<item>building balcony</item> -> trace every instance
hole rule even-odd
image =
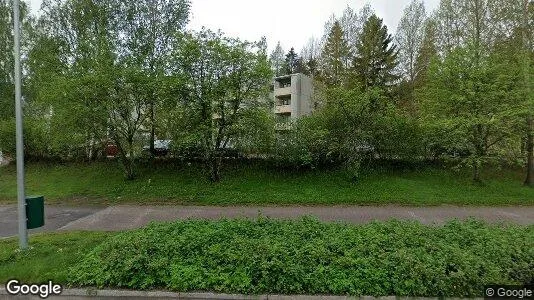
[[[291,113],[291,105],[279,105],[275,106],[275,114],[286,114]]]
[[[274,95],[275,97],[291,95],[291,86],[289,86],[287,87],[275,88],[274,91]]]

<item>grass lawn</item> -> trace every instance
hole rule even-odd
[[[233,205],[242,204],[274,204],[278,205],[293,204],[385,204],[428,205],[450,204],[463,205],[534,205],[534,189],[522,186],[523,175],[521,171],[501,170],[487,171],[483,176],[485,182],[483,186],[472,184],[469,170],[457,172],[436,168],[414,169],[383,169],[367,172],[358,183],[350,183],[340,171],[283,172],[259,166],[235,167],[225,167],[222,181],[216,184],[210,183],[199,165],[190,165],[174,166],[160,164],[154,167],[139,167],[140,176],[135,181],[124,181],[120,167],[117,162],[101,162],[92,164],[61,164],[31,163],[27,165],[26,179],[28,194],[44,194],[48,203],[87,204],[118,204],[122,203],[161,204]],[[0,203],[14,203],[16,199],[16,174],[14,164],[0,169]]]
[[[18,250],[18,240],[14,238],[4,240],[0,240],[0,282],[4,283],[13,278],[32,283],[43,283],[51,280],[60,283],[65,283],[68,279],[67,269],[72,266],[95,247],[112,235],[111,233],[93,232],[71,232],[73,233],[49,234],[40,234],[30,236],[30,243],[31,249],[22,252]]]
[[[415,222],[398,221],[374,222],[367,224],[325,223],[308,217],[297,220],[276,220],[265,218],[254,220],[237,219],[212,221],[202,220],[191,220],[168,223],[153,223],[144,228],[120,233],[97,233],[83,232],[39,235],[30,237],[31,250],[19,252],[16,239],[0,241],[0,283],[14,277],[26,283],[40,283],[49,280],[75,287],[121,288],[140,290],[203,291],[254,294],[326,294],[345,295],[461,297],[482,296],[485,284],[528,284],[534,281],[534,226],[502,225],[491,225],[475,220],[449,222],[442,226],[428,226]]]

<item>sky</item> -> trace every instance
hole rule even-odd
[[[369,2],[379,17],[383,18],[389,32],[393,34],[405,8],[411,0],[192,0],[191,15],[189,29],[198,30],[204,27],[214,30],[220,29],[229,36],[251,41],[257,41],[263,36],[267,37],[268,49],[273,50],[279,40],[286,53],[292,46],[299,52],[311,37],[319,38],[323,35],[324,25],[333,13],[339,17],[348,5],[357,12],[365,3]],[[439,0],[424,0],[427,12],[434,10],[439,4]],[[31,8],[34,13],[38,11],[42,0],[29,0]]]

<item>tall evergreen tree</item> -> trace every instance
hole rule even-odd
[[[303,72],[303,68],[301,59],[295,51],[293,47],[292,47],[288,53],[286,55],[284,67],[285,71],[286,74],[301,73]]]
[[[432,19],[427,19],[424,25],[423,39],[415,61],[414,68],[415,77],[414,78],[414,84],[416,88],[420,87],[424,84],[427,72],[431,62],[433,58],[437,57],[438,53],[437,48],[437,35],[436,22]]]
[[[278,42],[277,45],[271,54],[270,57],[271,66],[275,76],[279,76],[283,75],[284,71],[284,65],[285,61],[284,56],[284,51],[282,47],[281,46],[280,42]]]
[[[346,81],[346,72],[349,65],[350,50],[347,42],[344,37],[344,33],[339,22],[335,21],[331,29],[322,53],[323,63],[323,68],[322,78],[325,83],[330,86],[334,86],[339,85]]]
[[[353,63],[354,82],[361,85],[362,88],[366,90],[373,87],[386,88],[395,82],[399,77],[393,73],[397,65],[397,58],[398,52],[395,45],[392,45],[392,36],[388,33],[387,26],[383,25],[383,20],[372,14],[364,25],[361,36],[356,46],[356,55],[354,56]]]

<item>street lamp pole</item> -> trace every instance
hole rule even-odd
[[[28,247],[28,237],[26,219],[25,194],[24,179],[24,159],[23,136],[23,116],[21,98],[21,76],[20,53],[20,13],[19,0],[14,0],[13,3],[14,40],[14,54],[15,100],[16,126],[16,154],[17,176],[18,217],[19,243],[21,249],[24,249]]]

